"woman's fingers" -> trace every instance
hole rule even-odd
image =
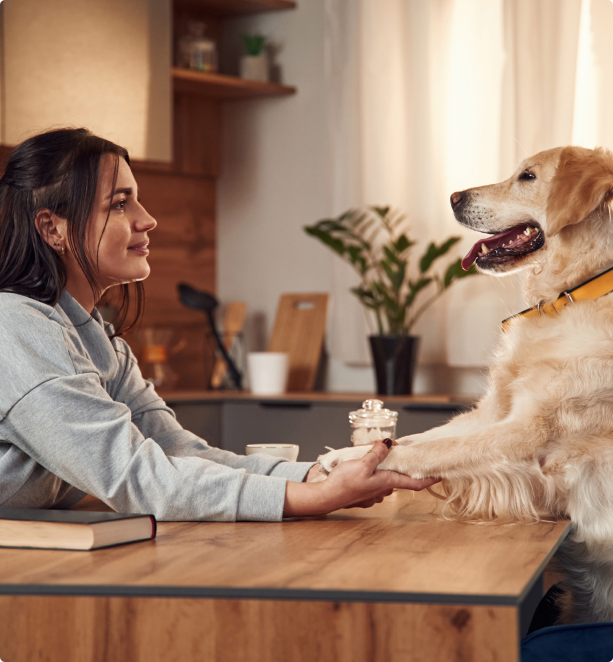
[[[376,471],[377,467],[387,456],[392,445],[392,440],[387,439],[385,440],[381,440],[374,442],[371,449],[361,458],[361,462],[365,464],[369,469],[369,473],[373,473]]]
[[[408,489],[416,491],[420,491],[436,483],[440,482],[440,478],[431,477],[423,479],[415,479],[409,476],[390,471],[385,471],[385,473],[393,474],[393,476],[389,476],[390,482],[395,488],[402,489]],[[382,470],[380,473],[384,473]]]

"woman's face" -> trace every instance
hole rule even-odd
[[[102,156],[94,209],[88,237],[88,246],[93,264],[97,266],[100,284],[103,289],[119,284],[143,280],[150,274],[150,268],[147,262],[149,240],[147,233],[155,228],[157,224],[140,203],[138,199],[138,188],[130,167],[123,158],[119,157],[117,178],[114,190],[111,190],[115,159],[110,155]]]

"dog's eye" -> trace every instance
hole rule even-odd
[[[518,180],[532,180],[536,179],[535,175],[531,172],[527,171],[525,171],[520,174]]]

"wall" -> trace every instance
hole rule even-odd
[[[223,116],[221,177],[218,184],[218,292],[222,300],[236,299],[247,301],[250,310],[249,343],[253,349],[264,349],[272,324],[279,295],[284,292],[330,291],[331,256],[304,233],[301,228],[325,216],[328,211],[326,120],[324,102],[324,20],[323,3],[319,0],[302,0],[296,10],[228,21],[224,37],[229,51],[223,57],[226,72],[236,70],[236,62],[232,55],[242,33],[260,31],[281,47],[278,59],[282,64],[282,81],[299,87],[295,97],[226,104]]]
[[[171,91],[168,73],[171,46],[170,23],[171,0],[105,0],[101,2],[86,0],[5,0],[2,4],[4,19],[3,49],[4,53],[0,130],[0,144],[16,144],[35,132],[54,126],[86,126],[98,134],[126,146],[134,158],[171,161]]]
[[[222,300],[245,300],[249,307],[247,334],[248,346],[253,349],[265,349],[272,325],[279,295],[284,292],[332,291],[333,261],[339,259],[304,233],[301,228],[331,214],[330,160],[325,81],[324,24],[324,0],[299,0],[297,10],[245,18],[230,22],[224,35],[225,50],[221,61],[228,72],[235,73],[241,33],[260,32],[276,44],[283,82],[297,86],[298,94],[291,98],[226,105],[223,118],[223,163],[218,188],[218,293]],[[421,365],[418,369],[415,387],[417,392],[451,392],[480,393],[484,387],[484,370]],[[326,387],[338,391],[368,391],[374,388],[373,372],[369,366],[353,366],[330,360],[328,365]]]

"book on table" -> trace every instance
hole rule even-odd
[[[0,508],[0,547],[41,548],[75,550],[90,550],[138,541],[154,539],[156,534],[156,521],[154,515],[62,510]]]

